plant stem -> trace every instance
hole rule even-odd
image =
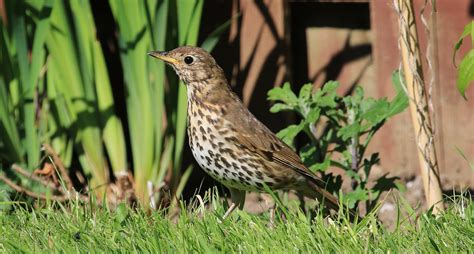
[[[416,136],[421,175],[422,176],[426,199],[428,207],[433,207],[433,213],[438,214],[444,210],[439,175],[439,171],[434,142],[433,131],[427,104],[426,94],[423,76],[417,31],[413,7],[413,2],[410,0],[395,0],[395,7],[398,13],[400,32],[400,40],[399,40],[402,56],[405,79],[405,84],[408,91],[409,101],[412,118],[412,122]]]

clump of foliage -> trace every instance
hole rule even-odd
[[[42,1],[19,0],[4,2],[7,15],[0,17],[0,135],[0,189],[6,184],[19,192],[32,193],[26,195],[35,197],[39,194],[53,194],[53,199],[68,197],[59,182],[51,179],[61,178],[65,180],[68,192],[74,189],[93,192],[99,197],[106,197],[110,203],[122,202],[129,193],[144,206],[155,208],[167,205],[179,196],[192,170],[192,165],[182,165],[182,156],[185,142],[186,102],[185,86],[179,84],[178,77],[161,62],[146,55],[147,51],[171,49],[181,45],[197,45],[204,0],[157,1],[153,0],[137,1],[109,0],[109,5],[117,31],[115,41],[106,41],[96,34],[96,24],[93,9],[95,2],[84,0],[71,1],[49,0]],[[221,35],[230,25],[229,21],[220,26],[204,40],[201,46],[211,52]],[[104,48],[120,57],[122,69],[114,68],[112,56],[107,60]],[[123,75],[124,84],[114,82],[110,77]],[[50,174],[42,173],[53,164],[63,171],[51,170]],[[120,97],[120,89],[124,89],[124,100],[115,100]],[[33,188],[38,181],[42,187],[39,191]],[[10,194],[0,194],[0,201],[7,198]],[[117,108],[126,108],[125,113],[116,112]]]
[[[472,21],[466,25],[462,34],[458,40],[455,46],[453,54],[453,62],[454,64],[456,54],[462,45],[463,41],[466,36],[470,35],[471,39],[471,48],[467,54],[463,56],[463,58],[458,69],[457,83],[457,87],[462,96],[466,99],[465,92],[468,87],[474,79],[474,50],[472,47],[474,44],[474,21]]]
[[[393,73],[393,81],[397,94],[393,100],[368,98],[364,98],[364,90],[360,87],[356,87],[353,95],[340,96],[336,93],[339,83],[335,81],[329,81],[320,89],[313,91],[313,84],[305,84],[297,95],[292,91],[289,82],[280,87],[268,91],[268,99],[275,102],[270,111],[274,113],[285,111],[295,112],[302,118],[298,124],[291,125],[280,131],[277,135],[290,145],[294,143],[295,139],[300,133],[304,134],[309,142],[302,146],[299,153],[304,163],[314,172],[320,172],[328,184],[327,189],[333,192],[339,190],[342,184],[342,178],[326,172],[330,166],[341,168],[351,180],[352,191],[344,195],[344,200],[350,207],[354,207],[360,202],[365,202],[368,210],[374,207],[382,192],[396,186],[395,182],[396,178],[383,176],[378,179],[373,187],[369,187],[368,180],[373,166],[380,161],[379,154],[374,153],[366,157],[367,147],[375,134],[389,118],[403,111],[408,106],[408,99],[401,87],[398,73]]]

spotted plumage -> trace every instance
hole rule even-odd
[[[323,188],[325,183],[308,170],[294,151],[278,138],[248,110],[231,90],[222,70],[211,55],[203,49],[195,47],[181,47],[168,52],[153,51],[148,54],[164,61],[173,67],[180,79],[187,84],[188,112],[188,129],[189,145],[195,159],[202,169],[212,177],[230,189],[233,203],[226,213],[225,218],[237,206],[242,207],[246,191],[264,191],[264,184],[275,190],[294,190],[312,198],[324,198],[327,204],[334,209],[338,207],[337,199]]]

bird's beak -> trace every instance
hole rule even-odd
[[[162,60],[167,63],[172,64],[177,64],[178,62],[179,61],[171,57],[167,56],[168,54],[168,52],[164,51],[150,51],[152,52],[148,52],[148,55],[158,59]]]

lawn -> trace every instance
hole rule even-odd
[[[352,224],[343,219],[336,222],[317,216],[312,220],[297,210],[288,211],[286,222],[278,220],[273,228],[268,228],[268,213],[253,215],[240,211],[235,213],[221,224],[218,219],[225,209],[222,202],[214,200],[204,212],[197,206],[182,213],[172,221],[162,212],[153,212],[149,214],[140,209],[132,210],[123,205],[112,211],[108,209],[74,203],[66,205],[56,204],[47,205],[41,209],[16,208],[9,212],[0,212],[0,252],[67,252],[108,252],[183,253],[189,252],[208,253],[224,252],[255,253],[296,253],[349,252],[353,253],[380,252],[388,253],[423,252],[429,253],[438,252],[474,252],[474,206],[471,200],[463,205],[454,204],[443,214],[437,218],[427,213],[416,216],[409,220],[401,218],[395,230],[388,230],[377,222],[371,214],[356,224]]]

